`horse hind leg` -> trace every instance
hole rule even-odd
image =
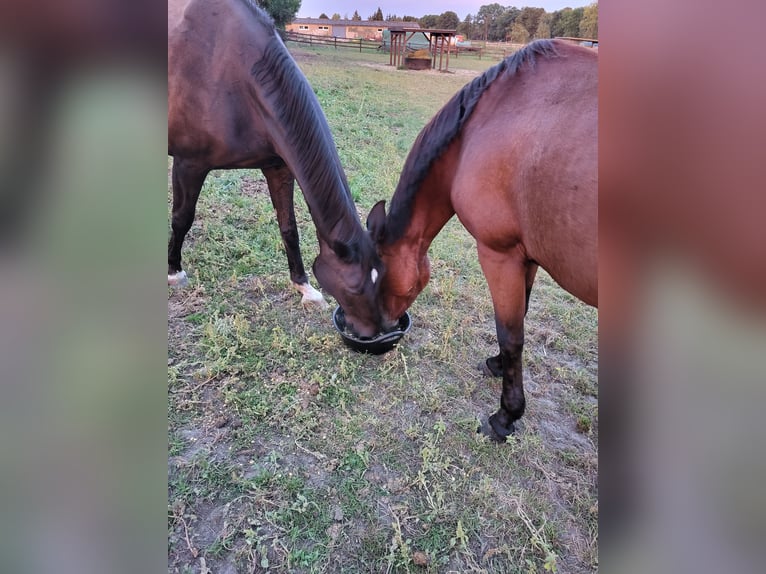
[[[172,170],[172,181],[173,199],[171,223],[171,233],[168,245],[168,284],[175,287],[182,287],[188,283],[186,272],[182,269],[181,256],[182,246],[186,235],[191,227],[195,216],[196,206],[203,183],[208,172],[208,168],[202,168],[180,158],[174,158]]]
[[[522,357],[524,341],[524,318],[527,304],[529,265],[518,252],[504,253],[497,252],[479,245],[479,259],[492,296],[494,308],[503,380],[500,407],[479,430],[495,441],[502,442],[515,431],[515,423],[524,413],[526,404],[523,387],[522,368]]]
[[[286,166],[262,169],[266,178],[272,203],[276,212],[280,232],[286,252],[291,280],[296,289],[302,294],[302,305],[315,305],[321,308],[329,307],[327,303],[320,292],[315,289],[310,283],[303,264],[299,243],[299,234],[294,209],[294,177]]]
[[[501,354],[489,357],[478,365],[478,369],[486,376],[499,377],[503,376]],[[524,316],[528,311],[531,292],[539,265],[535,263],[529,263],[526,270],[525,279],[525,307]]]

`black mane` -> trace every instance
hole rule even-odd
[[[558,56],[554,41],[548,40],[539,40],[527,45],[488,70],[465,86],[445,104],[419,134],[406,160],[395,192],[392,198],[389,213],[386,222],[386,243],[393,243],[401,237],[409,223],[413,199],[435,160],[441,156],[466,123],[485,90],[500,76],[514,76],[524,63],[533,68],[538,55],[548,58]]]
[[[299,166],[289,165],[300,185],[318,232],[327,240],[339,241],[350,247],[356,245],[365,232],[359,221],[346,177],[340,162],[329,126],[314,92],[303,74],[282,42],[268,16],[255,7],[254,12],[267,20],[273,35],[268,41],[262,58],[251,68],[251,74],[262,90],[270,105],[286,127],[285,142],[295,153]]]
[[[241,0],[243,4],[247,5],[257,17],[263,21],[269,26],[274,27],[275,25],[273,19],[269,13],[265,9],[261,8],[255,0]]]

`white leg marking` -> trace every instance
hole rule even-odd
[[[185,287],[188,283],[188,279],[185,271],[182,270],[174,274],[168,274],[168,285],[175,287]]]
[[[303,296],[301,302],[304,305],[315,305],[322,309],[330,307],[329,305],[325,300],[320,292],[313,288],[309,282],[302,284],[293,283],[297,290],[301,292]]]

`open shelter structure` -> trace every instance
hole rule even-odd
[[[409,27],[390,27],[391,36],[390,59],[389,64],[398,67],[402,66],[407,44],[415,34],[422,33],[429,42],[429,50],[431,54],[431,69],[437,69],[436,63],[438,58],[438,71],[448,72],[450,50],[457,30],[441,29],[432,29]],[[446,59],[443,57],[446,52]]]

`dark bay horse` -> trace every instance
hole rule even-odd
[[[503,440],[514,431],[514,423],[526,409],[521,372],[525,314],[538,265],[547,271],[564,289],[591,306],[597,306],[597,55],[592,50],[550,40],[531,43],[465,86],[434,117],[420,133],[407,158],[386,218],[384,202],[375,204],[366,222],[385,267],[380,282],[378,297],[384,328],[392,326],[427,284],[430,272],[427,251],[436,235],[454,214],[477,241],[478,257],[492,296],[500,354],[486,360],[484,371],[503,378],[500,407],[483,430],[495,440]]]
[[[294,180],[299,182],[315,225],[320,251],[312,267],[320,285],[333,295],[345,311],[349,327],[360,336],[374,336],[380,320],[374,297],[380,262],[371,239],[359,221],[329,127],[312,88],[285,47],[268,16],[249,0],[168,0],[168,154],[173,157],[172,180],[173,193],[172,228],[168,249],[168,283],[186,282],[181,263],[181,245],[192,224],[201,187],[210,169],[260,168],[265,175],[285,247],[292,282],[303,294],[303,301],[327,305],[321,295],[310,284],[302,262],[293,202]]]

